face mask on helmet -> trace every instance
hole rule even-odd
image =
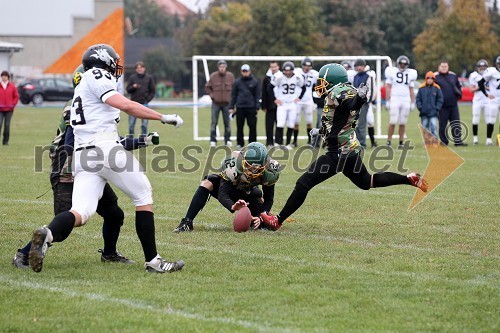
[[[72,80],[73,88],[76,88],[80,82],[82,77],[82,75],[84,72],[83,65],[79,65],[75,70],[73,74]]]
[[[399,57],[398,57],[397,61],[397,65],[399,69],[403,71],[404,70],[408,67],[410,63],[409,58],[403,55]]]
[[[482,59],[483,60],[479,60],[477,64],[477,72],[482,75],[488,66],[488,65],[487,61]]]
[[[247,147],[243,148],[241,152],[242,160],[242,169],[247,179],[253,179],[258,178],[262,176],[266,168],[268,161],[267,150],[262,144],[258,143],[250,143]]]
[[[327,64],[322,67],[319,72],[318,79],[315,90],[319,97],[323,96],[333,89],[333,87],[339,84],[348,82],[347,73],[346,69],[342,65],[338,64]]]

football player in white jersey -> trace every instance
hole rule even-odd
[[[352,67],[351,63],[348,61],[342,61],[341,64],[346,70],[349,84],[350,83],[353,84],[354,77],[357,73]]]
[[[486,121],[488,101],[488,97],[480,90],[479,86],[479,82],[483,79],[482,75],[488,67],[488,61],[482,59],[477,62],[477,70],[471,73],[469,77],[469,81],[471,85],[471,90],[475,93],[472,102],[472,111],[473,115],[472,119],[473,139],[473,144],[476,145],[478,144],[478,126],[480,121],[481,113],[483,113]]]
[[[414,109],[415,105],[415,94],[413,89],[414,83],[417,78],[417,71],[409,68],[410,62],[408,56],[402,55],[397,58],[397,67],[387,67],[385,71],[386,83],[386,107],[389,111],[390,115],[387,144],[389,147],[391,144],[392,136],[393,136],[396,124],[399,124],[399,147],[403,146],[403,142],[405,134],[405,128],[409,115],[410,111]]]
[[[483,73],[483,79],[477,83],[481,90],[489,99],[486,111],[487,135],[486,145],[493,145],[492,139],[491,139],[494,128],[496,121],[500,108],[500,56],[496,57],[495,66],[497,67],[488,67]],[[489,92],[486,91],[486,86],[490,87],[489,88]]]
[[[313,85],[317,82],[318,78],[318,73],[316,70],[312,69],[313,63],[310,58],[306,57],[301,62],[301,67],[294,70],[295,74],[303,76],[304,81],[304,85],[306,90],[302,98],[298,104],[297,111],[297,115],[295,123],[294,133],[293,146],[297,147],[297,138],[299,130],[299,125],[301,118],[301,114],[303,114],[306,121],[307,133],[309,133],[312,128],[313,118],[313,110],[315,109],[315,105],[313,99]],[[311,145],[311,138],[308,134],[308,144]]]
[[[135,117],[160,121],[175,125],[176,128],[182,125],[183,121],[178,115],[163,115],[136,102],[131,101],[117,92],[117,80],[121,75],[123,67],[119,65],[120,58],[111,46],[104,44],[96,44],[88,48],[83,54],[82,63],[85,72],[82,76],[80,83],[75,89],[70,118],[75,139],[74,144],[73,165],[74,183],[71,209],[56,215],[50,224],[34,231],[29,256],[29,265],[36,272],[41,272],[46,252],[51,243],[64,241],[70,234],[73,228],[84,225],[96,211],[98,201],[102,195],[105,184],[109,181],[130,197],[136,208],[136,230],[144,251],[146,271],[162,273],[181,270],[184,265],[183,261],[168,262],[160,257],[156,249],[152,193],[152,188],[137,159],[120,145],[117,127],[121,110]]]
[[[366,65],[365,70],[368,75],[372,78],[373,85],[371,89],[372,93],[373,94],[369,100],[369,106],[366,118],[367,127],[368,133],[371,143],[371,147],[373,148],[378,146],[375,140],[375,131],[374,127],[375,121],[373,110],[373,106],[376,100],[377,96],[377,92],[378,90],[376,84],[376,75],[375,71],[371,70],[369,65]]]
[[[288,61],[283,64],[283,71],[275,73],[270,83],[274,86],[273,90],[276,98],[275,102],[277,106],[277,116],[276,141],[281,147],[283,144],[283,130],[286,125],[287,129],[286,149],[294,149],[290,142],[295,125],[297,113],[297,104],[302,98],[306,91],[303,77],[294,73],[295,66],[292,62]]]

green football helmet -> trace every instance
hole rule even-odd
[[[336,84],[344,83],[348,82],[347,72],[343,65],[332,63],[322,66],[319,72],[318,80],[317,84],[315,88],[316,93],[321,97],[331,91]]]
[[[252,142],[245,147],[241,149],[240,160],[241,158],[241,163],[238,163],[241,169],[248,179],[257,178],[261,176],[264,172],[266,168],[269,159],[268,156],[268,152],[265,146],[258,142]]]
[[[73,84],[73,88],[77,88],[75,87],[80,83],[82,74],[85,72],[83,66],[84,65],[79,65],[75,70],[73,74],[72,82]]]

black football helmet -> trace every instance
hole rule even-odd
[[[82,57],[82,64],[85,71],[86,71],[92,68],[99,68],[104,69],[114,76],[117,79],[122,75],[123,71],[123,66],[119,65],[120,59],[119,55],[116,52],[110,45],[104,44],[96,44],[89,47],[84,53]]]
[[[398,57],[396,62],[399,69],[403,71],[410,65],[410,61],[408,57],[404,55],[402,55]]]
[[[313,62],[309,57],[305,57],[301,62],[301,65],[302,67],[307,66],[311,67],[313,66]]]
[[[293,63],[294,62],[288,61],[284,63],[282,68],[283,72],[284,75],[288,77],[292,77],[293,76],[293,72],[295,68],[295,67]]]
[[[486,60],[482,59],[478,61],[476,65],[477,69],[477,72],[482,75],[484,72],[488,67],[488,62]]]

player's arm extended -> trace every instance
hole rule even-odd
[[[270,212],[272,208],[274,201],[275,185],[270,185],[272,186],[262,186],[263,196],[264,203],[263,203],[261,208],[261,212]]]
[[[162,114],[144,106],[142,104],[132,101],[120,94],[116,93],[107,98],[104,102],[109,105],[121,110],[126,113],[135,117],[143,119],[158,120],[162,120]]]
[[[221,181],[219,189],[218,199],[221,204],[227,209],[231,212],[233,213],[234,211],[232,208],[235,202],[230,198],[230,194],[234,187],[232,183],[231,182],[224,179],[221,179]]]

